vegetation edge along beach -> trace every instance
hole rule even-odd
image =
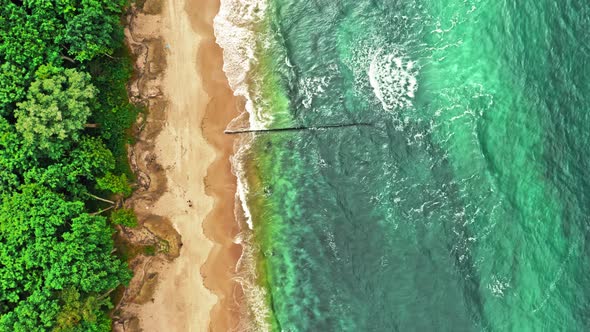
[[[0,211],[0,331],[107,331],[111,329],[112,310],[122,287],[128,284],[132,274],[126,262],[128,253],[114,241],[116,231],[137,226],[137,217],[123,203],[133,190],[135,179],[127,161],[127,145],[133,141],[130,129],[141,109],[129,103],[126,85],[132,74],[131,60],[124,43],[122,17],[128,7],[127,1],[72,1],[66,2],[4,1],[0,9],[0,192],[2,199]]]

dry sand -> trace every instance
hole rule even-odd
[[[223,74],[221,51],[214,41],[212,22],[219,5],[218,0],[147,0],[142,9],[134,10],[128,19],[127,40],[137,58],[136,68],[139,77],[130,87],[131,98],[148,105],[149,112],[141,127],[137,142],[130,152],[131,163],[138,175],[140,187],[127,204],[134,208],[143,226],[140,230],[126,230],[127,239],[134,244],[148,244],[163,239],[172,247],[153,257],[139,256],[130,261],[135,275],[114,315],[119,320],[114,328],[124,331],[168,332],[185,331],[228,331],[237,325],[239,290],[232,278],[241,248],[232,241],[238,231],[234,218],[235,179],[231,172],[229,157],[233,150],[233,138],[223,134],[223,129],[236,114],[237,104]]]
[[[211,198],[205,195],[203,182],[208,166],[214,160],[215,152],[205,141],[200,130],[200,125],[208,98],[201,85],[196,68],[196,56],[201,38],[192,28],[182,0],[167,0],[161,18],[161,35],[165,44],[167,65],[162,86],[162,90],[168,102],[165,125],[156,140],[156,154],[158,162],[166,171],[168,189],[152,208],[153,213],[167,217],[181,236],[183,245],[179,257],[159,271],[159,283],[153,296],[153,301],[143,304],[138,314],[140,325],[143,331],[207,331],[209,320],[209,311],[216,301],[215,296],[204,287],[200,273],[200,267],[205,261],[213,245],[203,234],[201,223],[212,207],[213,202]]]

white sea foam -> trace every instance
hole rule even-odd
[[[251,213],[247,204],[247,195],[249,191],[246,177],[246,173],[244,169],[244,163],[242,159],[247,150],[250,148],[250,138],[245,137],[239,141],[239,148],[237,152],[233,155],[231,159],[232,171],[236,176],[237,180],[237,193],[236,191],[237,198],[241,204],[242,209],[244,213],[247,225],[250,230],[253,230],[254,227]]]
[[[411,107],[418,85],[416,77],[417,73],[417,69],[414,62],[405,58],[397,53],[385,53],[381,48],[373,53],[367,74],[371,86],[377,99],[381,102],[383,109],[387,111],[391,111],[395,109]]]
[[[256,103],[259,99],[258,94],[248,83],[254,81],[252,70],[257,62],[255,51],[257,41],[265,38],[256,28],[262,24],[268,8],[266,0],[221,0],[220,10],[214,21],[214,29],[216,41],[223,50],[223,69],[235,96],[245,97],[250,129],[262,129],[273,120],[270,112],[266,112]],[[256,273],[258,252],[258,247],[253,243],[253,231],[254,225],[252,215],[247,203],[249,190],[246,175],[245,164],[243,159],[250,148],[252,136],[244,135],[238,142],[239,148],[231,160],[233,172],[237,178],[236,208],[244,213],[246,227],[244,227],[236,241],[242,245],[242,254],[236,266],[236,281],[242,286],[247,308],[236,331],[270,331],[269,318],[271,314],[267,301],[266,289],[257,283],[258,278]]]
[[[220,10],[214,20],[214,31],[217,43],[223,50],[223,69],[230,85],[236,96],[243,96],[246,100],[246,110],[249,114],[250,128],[255,129],[264,128],[264,123],[255,108],[248,83],[250,71],[256,60],[255,53],[256,36],[253,29],[264,17],[267,7],[266,0],[221,0]],[[250,143],[248,138],[244,137],[239,143],[239,149],[232,158],[232,171],[237,177],[237,197],[241,203],[249,229],[253,229],[252,217],[246,202],[248,189],[241,159],[245,152],[249,149]]]
[[[241,321],[237,331],[242,332],[260,332],[271,331],[269,320],[271,313],[267,303],[267,298],[266,289],[257,283],[258,278],[256,269],[259,252],[258,246],[253,241],[253,229],[254,227],[252,214],[247,203],[249,190],[246,176],[245,163],[243,159],[250,148],[253,136],[243,136],[238,143],[239,148],[231,160],[233,174],[236,175],[237,183],[236,201],[244,215],[245,221],[247,225],[247,229],[242,229],[237,239],[242,246],[242,253],[236,265],[236,275],[235,280],[239,283],[243,290],[247,307],[247,312]]]
[[[302,105],[306,108],[310,108],[314,97],[324,92],[328,84],[326,75],[319,77],[304,78],[300,80],[300,84],[304,97],[302,101]]]
[[[302,104],[304,108],[308,109],[311,107],[313,99],[318,96],[323,95],[330,84],[332,77],[338,76],[338,67],[336,64],[332,64],[327,67],[328,75],[313,76],[309,77],[300,78],[299,84],[303,98],[302,99]]]
[[[248,82],[251,78],[251,69],[256,62],[255,49],[257,38],[261,38],[255,30],[256,26],[263,21],[267,8],[267,0],[221,0],[220,10],[214,20],[214,31],[217,43],[223,50],[223,58],[224,62],[223,69],[228,79],[230,86],[234,92],[234,95],[244,97],[246,101],[246,110],[249,114],[250,128],[255,129],[265,128],[265,124],[272,120],[270,112],[263,112],[254,102],[256,93],[252,92]]]
[[[491,281],[487,286],[487,287],[494,297],[502,297],[505,295],[505,291],[510,288],[510,282],[505,278],[500,277],[497,275],[492,275],[492,279]]]
[[[418,86],[417,78],[419,70],[418,62],[410,58],[403,45],[392,44],[376,35],[374,39],[366,40],[359,40],[356,47],[352,48],[351,56],[344,59],[344,63],[353,74],[355,91],[359,98],[365,98],[368,90],[372,90],[377,102],[379,102],[384,110],[392,113],[401,109],[413,107],[413,102]],[[403,123],[399,123],[394,127],[402,132]]]
[[[256,266],[258,254],[258,247],[252,244],[252,231],[245,231],[243,235],[243,250],[236,269],[236,275],[235,279],[241,286],[244,293],[247,306],[247,319],[242,319],[239,326],[236,330],[240,332],[262,332],[271,331],[271,327],[269,323],[270,312],[266,301],[267,297],[267,290],[256,282],[257,278]]]

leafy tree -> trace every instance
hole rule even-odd
[[[33,292],[27,297],[19,302],[16,306],[11,304],[11,306],[3,304],[0,310],[0,331],[29,332],[41,332],[46,331],[51,327],[56,316],[60,309],[59,301],[54,298],[51,291],[42,289]],[[14,307],[11,311],[11,307]]]
[[[59,46],[53,42],[56,31],[63,31],[63,25],[58,18],[51,14],[51,2],[47,1],[38,4],[34,8],[29,6],[29,2],[24,0],[21,6],[9,1],[4,1],[0,7],[0,104],[9,105],[21,100],[25,95],[25,88],[30,82],[37,67],[44,63],[57,63],[59,59]]]
[[[112,174],[112,173],[108,172],[105,176],[97,180],[97,187],[103,190],[107,190],[115,194],[122,194],[125,196],[129,196],[131,193],[131,188],[128,182],[127,177],[124,173],[118,176]]]
[[[0,115],[4,115],[9,114],[12,109],[10,105],[12,103],[23,99],[25,95],[25,85],[28,80],[29,76],[25,68],[14,65],[13,63],[5,62],[0,65],[0,106]]]
[[[64,31],[56,40],[58,44],[67,45],[68,53],[80,61],[90,60],[101,54],[110,54],[120,41],[122,37],[119,25],[119,16],[125,2],[120,0],[83,0],[77,2],[77,7],[67,6],[64,9],[67,20]]]
[[[85,202],[95,211],[97,203],[88,201],[89,197],[104,200],[89,193],[89,188],[99,187],[117,194],[130,195],[130,189],[126,175],[113,175],[125,173],[127,130],[134,121],[137,110],[129,105],[125,86],[130,74],[129,60],[123,61],[109,56],[123,44],[120,17],[126,0],[5,0],[0,5],[0,196],[2,200],[0,207],[0,331],[31,332],[41,331],[70,332],[110,331],[110,320],[105,311],[112,308],[107,295],[116,286],[127,281],[130,276],[125,264],[113,255],[112,227],[104,217],[85,213]],[[121,223],[131,225],[135,219],[131,211],[124,210],[114,219]],[[96,122],[96,126],[83,132],[89,118]]]
[[[20,103],[15,111],[16,123],[16,128],[23,137],[24,142],[51,157],[59,157],[71,141],[78,141],[80,137],[80,132],[84,127],[86,121],[91,112],[90,105],[95,95],[95,88],[90,83],[90,75],[76,70],[44,66],[37,71],[37,78],[31,85],[28,92],[26,101]]]
[[[53,14],[53,7],[49,1],[38,1],[34,8],[31,6],[30,1],[25,0],[21,7],[10,1],[5,1],[0,9],[3,24],[0,30],[0,34],[3,42],[0,46],[0,52],[6,61],[29,68],[34,68],[51,59],[57,59],[59,55],[58,46],[53,41],[56,31],[63,31],[63,25],[60,18]]]
[[[95,180],[114,168],[114,159],[110,151],[99,138],[82,136],[79,143],[65,156],[57,160],[35,165],[27,169],[23,175],[25,183],[37,183],[42,184],[54,191],[65,192],[71,195],[71,197],[79,197],[87,191],[87,187],[93,185]]]
[[[122,225],[128,227],[135,227],[139,224],[138,223],[137,217],[132,209],[118,209],[111,214],[111,222],[116,225]]]
[[[63,291],[60,297],[62,307],[56,319],[56,325],[52,332],[63,332],[82,331],[86,332],[97,331],[110,331],[110,323],[106,318],[101,310],[102,307],[111,308],[112,306],[104,296],[95,296],[91,295],[84,298],[76,288],[68,288]]]
[[[36,69],[43,64],[59,65],[66,59],[73,57],[80,62],[90,60],[102,54],[111,54],[122,42],[123,31],[120,25],[120,19],[126,0],[70,0],[64,1],[24,0],[22,1],[3,1],[0,8],[0,105],[12,105],[24,98],[26,87],[30,82]],[[6,112],[6,108],[0,110]]]
[[[30,185],[22,188],[22,192],[4,197],[0,209],[0,276],[0,331],[41,331],[55,326],[58,313],[64,309],[53,294],[72,288],[77,290],[86,297],[104,293],[120,284],[128,281],[130,276],[125,264],[110,254],[113,249],[112,230],[108,226],[104,217],[90,215],[83,212],[84,206],[82,202],[67,202],[60,196],[39,185]]]
[[[116,62],[109,58],[102,57],[95,60],[88,64],[88,69],[93,78],[93,85],[99,89],[99,93],[97,96],[97,101],[100,105],[91,117],[92,121],[100,124],[99,128],[92,132],[99,134],[112,151],[116,161],[116,167],[114,173],[118,174],[121,173],[129,174],[127,154],[127,145],[129,143],[129,137],[128,130],[135,122],[139,109],[129,103],[126,85],[132,74],[133,63],[127,56],[117,60]]]
[[[21,139],[20,139],[13,126],[8,123],[4,118],[0,117],[0,195],[8,193],[13,191],[23,183],[22,175],[25,169],[32,167],[34,159],[31,152],[23,148]]]

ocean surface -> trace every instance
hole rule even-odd
[[[224,0],[214,25],[217,41],[224,50],[224,69],[234,92],[245,99],[250,129],[303,128],[309,129],[243,134],[233,165],[239,180],[240,213],[246,220],[240,238],[245,248],[237,277],[244,287],[251,323],[243,329],[258,331],[590,331],[590,158],[590,1],[581,0]],[[356,126],[333,128],[320,127],[343,124]]]

